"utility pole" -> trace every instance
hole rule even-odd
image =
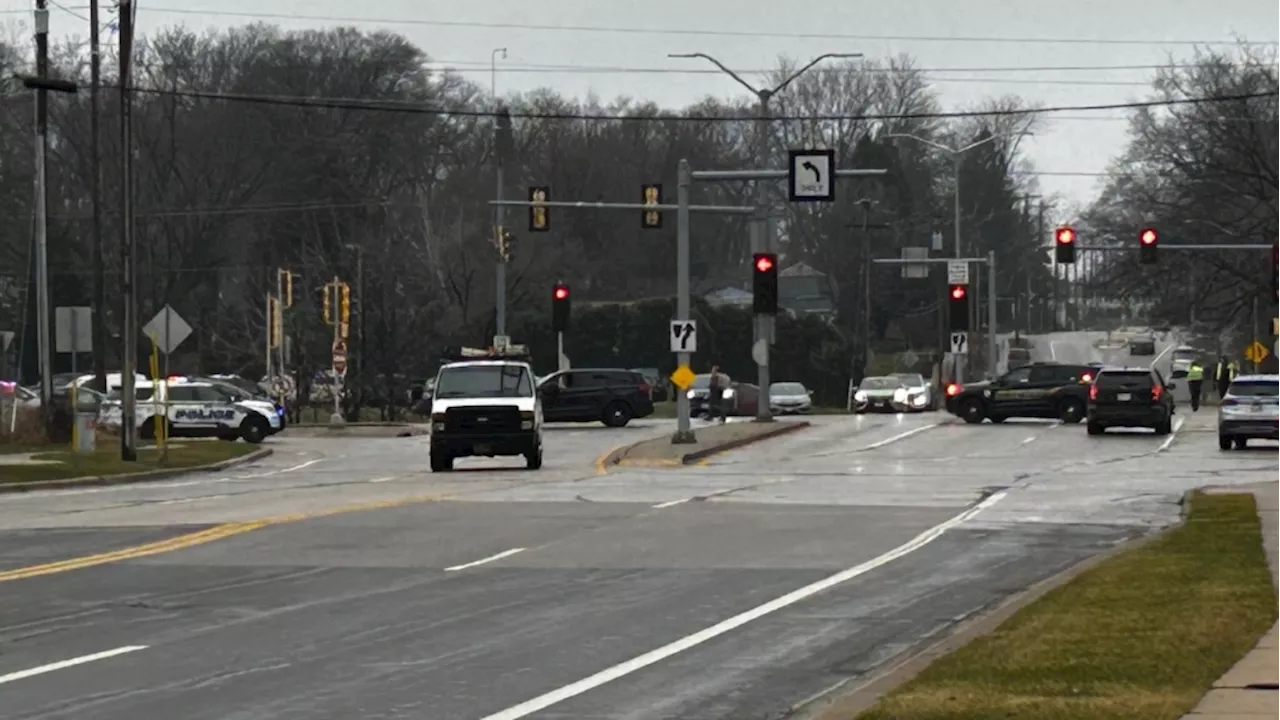
[[[121,456],[123,461],[132,462],[137,460],[137,440],[135,376],[137,367],[138,327],[136,296],[137,268],[133,229],[132,142],[132,115],[130,85],[133,42],[133,13],[132,0],[119,0],[119,77],[121,152],[120,202],[121,212],[120,230],[124,278],[122,285],[123,307],[122,399]]]
[[[52,348],[50,340],[50,324],[47,231],[47,88],[37,87],[35,97],[35,223],[35,262],[37,306],[37,326],[38,366],[41,379],[42,409],[47,420],[52,418]],[[45,0],[37,0],[35,13],[36,41],[36,63],[37,79],[42,82],[48,80],[48,26],[49,14]]]
[[[496,188],[495,199],[501,202],[504,198],[505,168],[512,145],[511,117],[507,108],[501,107],[498,111],[495,127]],[[500,256],[496,261],[495,280],[495,335],[506,335],[506,260]],[[504,230],[505,208],[502,204],[496,204],[494,208],[495,218],[495,242]]]
[[[91,61],[90,66],[90,144],[91,166],[90,176],[92,215],[93,264],[94,268],[92,310],[92,348],[95,389],[106,393],[106,353],[105,304],[105,267],[102,231],[101,196],[100,116],[99,93],[101,78],[99,0],[90,0],[89,12]]]

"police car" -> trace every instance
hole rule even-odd
[[[281,421],[273,404],[267,401],[247,399],[235,392],[235,387],[213,382],[174,378],[158,384],[148,381],[139,382],[136,387],[135,420],[141,440],[153,440],[156,435],[157,418],[163,418],[168,437],[215,437],[229,442],[241,438],[250,443],[260,443],[267,437],[280,431]],[[116,427],[121,425],[122,409],[117,390],[100,409],[99,424]]]
[[[535,374],[528,362],[528,350],[523,346],[513,346],[505,352],[460,347],[440,369],[435,381],[431,410],[430,463],[433,473],[452,470],[455,459],[462,457],[524,456],[528,469],[540,469],[543,458],[543,413],[535,381]]]

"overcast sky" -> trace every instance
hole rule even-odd
[[[774,67],[780,54],[804,61],[826,52],[862,52],[868,59],[910,53],[938,86],[945,109],[960,109],[988,97],[1015,93],[1046,106],[1109,104],[1145,99],[1154,67],[1174,58],[1190,58],[1197,43],[1232,44],[1235,38],[1274,45],[1280,40],[1280,3],[1272,0],[1077,0],[1061,3],[996,0],[894,0],[809,0],[787,3],[758,0],[466,0],[384,0],[378,3],[334,0],[138,0],[139,32],[177,24],[200,30],[263,21],[300,29],[346,24],[401,32],[435,59],[487,87],[494,48],[507,48],[507,59],[498,61],[497,87],[500,93],[550,86],[563,93],[651,99],[667,106],[683,106],[709,95],[724,98],[739,94],[739,86],[701,61],[667,59],[667,53],[703,52],[744,73]],[[1073,112],[1050,114],[1042,132],[1022,145],[1040,173],[1041,189],[1080,204],[1090,202],[1110,159],[1123,149],[1127,132],[1123,111]],[[87,35],[87,0],[51,2],[53,36]],[[33,0],[0,0],[0,20],[29,22]],[[655,72],[621,72],[619,68],[651,70]]]

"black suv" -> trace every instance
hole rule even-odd
[[[1040,362],[1016,368],[989,382],[981,382],[949,387],[947,393],[946,410],[970,423],[977,424],[986,419],[998,424],[1009,418],[1057,418],[1066,423],[1079,423],[1086,413],[1088,386],[1097,370],[1094,366]]]
[[[610,427],[624,427],[632,418],[642,418],[653,414],[652,386],[639,371],[615,369],[570,369],[551,374],[540,381],[539,388],[545,422],[590,422],[599,421]]]
[[[1168,435],[1171,431],[1171,423],[1175,408],[1172,392],[1176,385],[1166,382],[1158,370],[1151,368],[1102,368],[1088,390],[1087,429],[1090,435],[1100,435],[1109,427],[1150,427],[1159,435]]]

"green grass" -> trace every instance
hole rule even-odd
[[[140,472],[159,469],[180,469],[210,464],[243,456],[260,448],[261,446],[240,442],[206,441],[189,441],[177,440],[170,446],[167,459],[161,463],[159,450],[151,446],[139,447],[138,461],[131,463],[121,461],[119,444],[99,442],[96,452],[81,456],[65,450],[49,453],[49,446],[43,446],[33,459],[42,460],[58,460],[59,464],[17,465],[0,464],[0,484],[62,479],[86,476],[98,476]]]
[[[648,417],[656,419],[670,419],[676,417],[676,401],[654,402],[654,413]],[[832,408],[815,406],[810,414],[819,415],[846,414],[845,408]]]
[[[1238,661],[1275,622],[1277,605],[1264,554],[1253,496],[1196,494],[1192,496],[1188,521],[1154,541],[1108,559],[1017,612],[992,633],[937,661],[861,716],[858,720],[911,720],[1035,718],[1039,720],[1175,720],[1195,706],[1214,681]]]

